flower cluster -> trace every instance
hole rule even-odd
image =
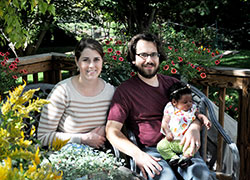
[[[168,56],[168,60],[162,63],[161,66],[161,72],[164,74],[172,75],[173,74],[179,74],[185,80],[191,80],[194,78],[206,78],[206,68],[207,68],[220,64],[221,59],[222,57],[217,49],[214,52],[210,46],[206,47],[203,46],[199,44],[197,44],[193,41],[189,42],[191,41],[185,40],[187,41],[182,41],[179,46],[181,47],[174,47],[174,45],[169,45],[165,48]]]
[[[227,89],[226,95],[225,98],[225,112],[229,115],[234,119],[238,119],[239,115],[239,105],[238,101],[239,99],[239,95],[237,91],[232,89]],[[211,94],[211,99],[214,103],[215,104],[219,106],[219,101],[218,97],[219,93],[220,92],[216,91],[215,92]]]
[[[55,169],[59,171],[63,171],[63,178],[68,180],[83,179],[117,179],[117,178],[121,179],[121,176],[115,176],[119,172],[115,170],[120,166],[124,166],[124,160],[117,159],[110,151],[105,152],[96,150],[90,147],[85,145],[73,144],[68,144],[60,150],[53,153],[46,159],[41,163],[45,165],[50,162]]]
[[[104,58],[105,60],[101,77],[113,85],[116,86],[121,85],[119,84],[134,75],[131,68],[130,63],[126,60],[126,56],[125,51],[128,43],[120,40],[116,40],[112,38],[108,38],[110,39],[106,39],[102,40],[102,44],[104,49],[104,54],[105,52]]]
[[[33,94],[39,89],[33,89],[26,92],[22,94],[24,88],[26,84],[18,86],[13,92],[9,91],[9,95],[6,101],[2,101],[0,105],[0,171],[0,175],[1,179],[5,180],[16,179],[37,179],[41,180],[48,179],[62,179],[62,174],[58,172],[53,170],[51,167],[47,166],[46,167],[40,166],[40,150],[31,140],[26,138],[24,134],[24,127],[23,118],[29,117],[29,112],[39,111],[44,104],[49,103],[47,100],[41,99],[36,99],[32,101]],[[36,128],[32,128],[30,134],[30,138],[34,133]],[[27,106],[24,106],[25,102],[29,102]]]
[[[0,52],[0,64],[1,62],[0,69],[0,94],[3,94],[10,89],[14,89],[12,88],[16,87],[16,79],[18,79],[21,74],[27,74],[28,72],[24,69],[20,70],[20,72],[16,72],[19,61],[18,57],[17,59],[16,57],[11,63],[8,57],[10,54],[9,52],[3,53],[4,52]]]

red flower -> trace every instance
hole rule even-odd
[[[175,65],[174,61],[171,61],[171,64],[174,65]]]
[[[28,74],[28,71],[25,69],[23,69],[23,74]]]
[[[233,110],[238,111],[238,108],[237,107]]]
[[[4,53],[0,52],[0,56],[4,56]]]
[[[192,41],[193,44],[195,44],[195,41]]]
[[[217,66],[220,62],[220,60],[216,60],[215,63]]]
[[[106,42],[105,40],[106,45],[109,45],[110,43],[111,42],[107,40]]]
[[[120,61],[124,61],[124,58],[122,57],[119,58]]]
[[[183,60],[183,58],[182,57],[178,57],[179,61],[182,62]]]
[[[7,65],[6,64],[5,61],[2,61],[1,64],[3,66]]]
[[[117,44],[122,45],[122,41],[121,40],[117,40],[116,42],[116,46]]]
[[[229,107],[231,110],[232,106],[232,105],[230,105]]]
[[[215,55],[215,53],[212,53],[211,56],[214,57]]]
[[[9,59],[6,55],[4,58],[5,61],[8,61]]]
[[[207,49],[207,52],[210,53],[210,51],[211,50]]]
[[[117,60],[117,56],[116,57],[115,55],[111,57],[115,60]]]
[[[19,78],[15,75],[11,76],[14,78],[12,79],[16,79]]]
[[[15,61],[11,63],[12,65],[17,66],[17,63]]]
[[[166,65],[162,68],[166,71],[169,69],[169,65]]]
[[[9,67],[10,70],[13,70],[15,67],[12,63]]]
[[[206,78],[206,74],[205,73],[201,73],[200,76],[202,79]]]
[[[20,61],[17,57],[15,60],[16,63],[19,63]]]
[[[171,71],[172,74],[176,74],[177,72],[177,71],[174,67]]]
[[[117,52],[116,50],[116,54],[119,55],[122,53],[118,50]]]
[[[177,50],[179,49],[175,49],[175,52],[179,51]]]
[[[6,52],[5,55],[8,56],[11,54],[8,52]]]
[[[174,49],[170,46],[168,46],[168,49],[170,50]]]
[[[108,53],[110,53],[114,50],[111,48],[109,48],[107,49]]]
[[[131,76],[135,76],[135,72],[131,72],[130,74]]]

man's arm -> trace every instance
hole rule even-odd
[[[123,124],[119,122],[110,120],[109,119],[106,125],[106,135],[111,144],[122,152],[135,159],[136,164],[140,169],[142,172],[144,177],[147,179],[146,171],[153,179],[154,175],[152,172],[156,174],[160,174],[160,172],[162,169],[160,165],[156,162],[161,160],[160,158],[156,158],[152,156],[149,155],[141,150],[134,144],[130,141],[128,139],[121,131]]]

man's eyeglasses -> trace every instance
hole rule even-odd
[[[139,53],[135,55],[137,55],[144,59],[146,59],[150,56],[152,59],[156,59],[156,58],[160,57],[160,54],[156,52],[154,52],[150,54],[146,53]]]

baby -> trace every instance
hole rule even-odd
[[[184,168],[190,163],[190,159],[180,154],[190,154],[191,152],[190,148],[187,149],[186,152],[183,152],[183,145],[179,145],[182,138],[192,122],[196,119],[200,121],[202,125],[205,125],[208,130],[211,126],[210,122],[206,116],[198,112],[196,105],[192,102],[192,92],[189,86],[182,82],[178,82],[173,85],[170,89],[170,102],[165,106],[163,120],[162,119],[161,131],[166,137],[161,140],[157,145],[157,149],[161,155],[165,160],[168,160],[170,165],[174,166],[178,164],[179,165]]]

